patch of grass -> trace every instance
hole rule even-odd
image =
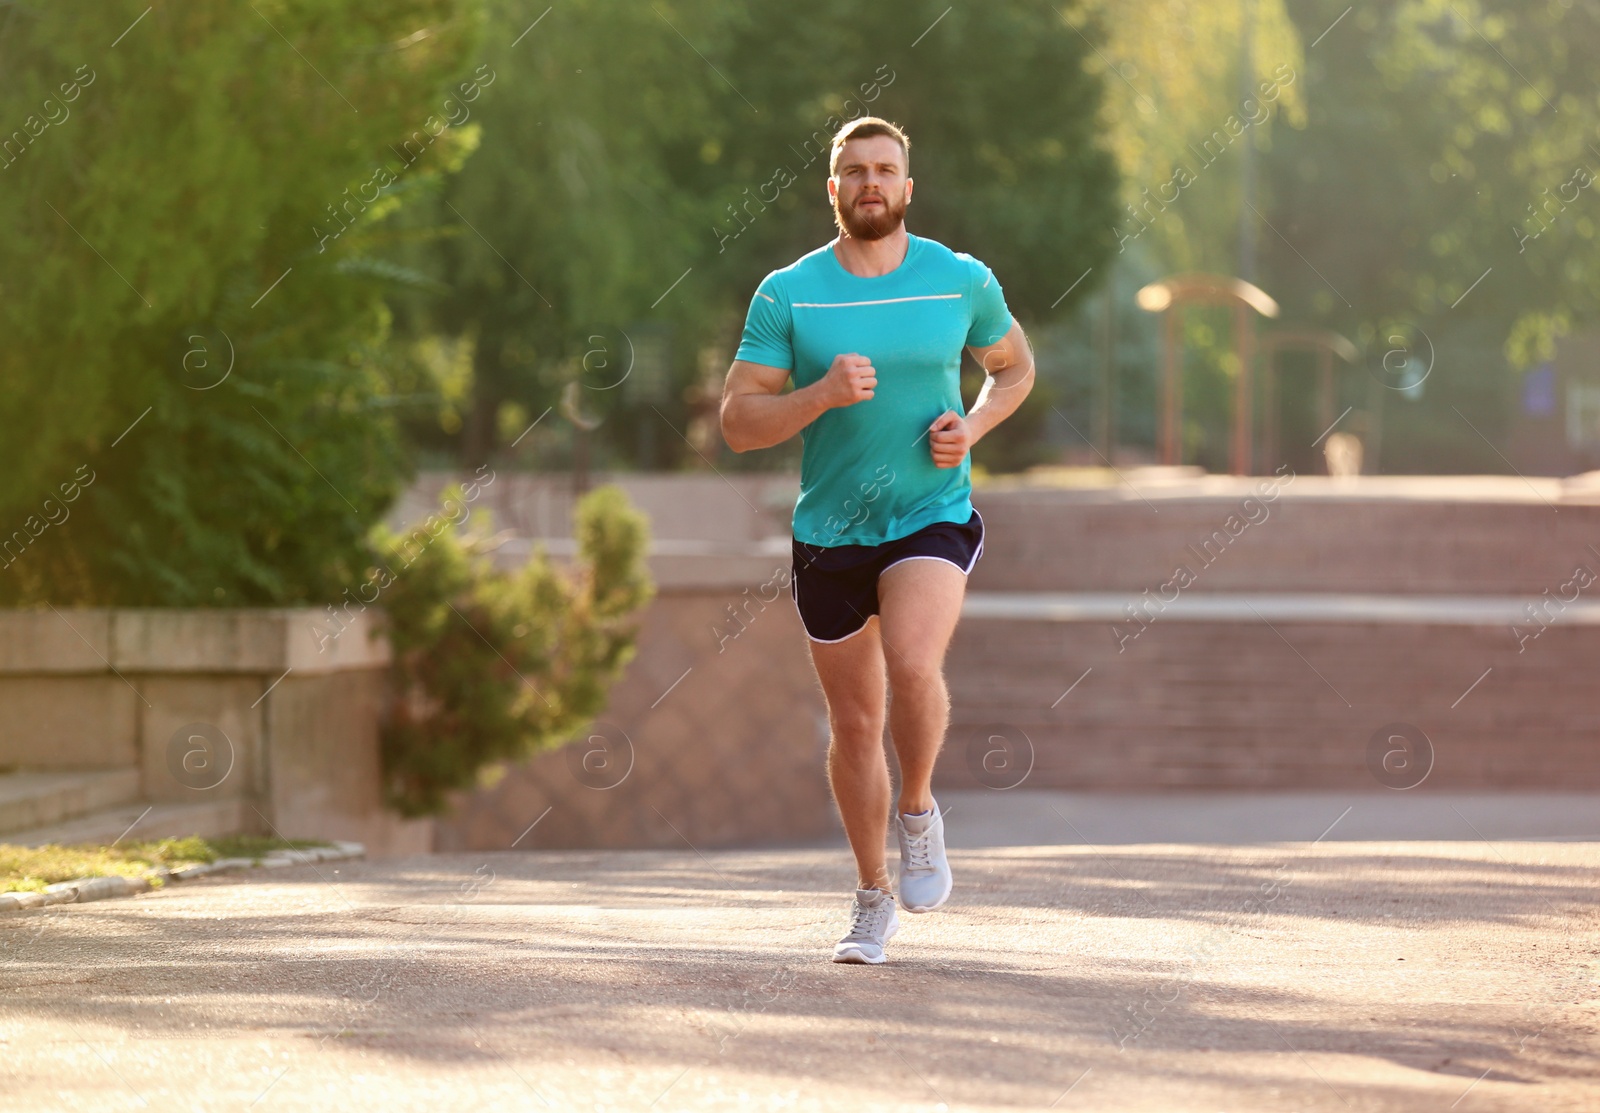
[[[230,835],[195,841],[206,843],[214,852],[213,861],[217,858],[250,858],[258,860],[270,852],[286,849],[307,849],[331,846],[329,842],[321,840],[290,840],[252,835]]]
[[[249,835],[233,835],[207,839],[197,836],[121,843],[115,846],[98,845],[23,847],[0,843],[0,891],[42,891],[50,884],[87,877],[110,876],[141,877],[162,868],[173,869],[215,861],[221,858],[249,858],[257,860],[274,850],[310,848],[331,845],[318,840],[288,840]]]

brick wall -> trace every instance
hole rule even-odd
[[[469,793],[437,827],[436,849],[509,849],[537,819],[538,825],[516,845],[526,848],[665,847],[675,848],[773,844],[809,839],[832,831],[837,824],[825,776],[826,725],[824,706],[797,614],[786,588],[762,605],[777,587],[760,590],[778,563],[759,580],[718,590],[663,591],[642,616],[638,651],[591,734],[512,769],[496,787]],[[726,608],[742,602],[743,628],[734,623]]]
[[[1565,615],[1521,651],[1509,624],[1387,620],[1266,621],[1244,610],[1244,601],[1268,593],[1464,597],[1534,599],[1559,593],[1579,565],[1600,574],[1600,506],[1562,501],[1559,483],[1518,494],[1508,481],[1478,480],[1489,492],[1475,498],[1471,480],[1416,480],[1387,496],[1370,484],[1343,496],[1328,480],[1300,477],[1232,538],[1225,525],[1257,482],[1211,479],[1206,493],[1148,492],[1148,504],[1124,488],[1100,492],[1048,490],[980,491],[975,498],[987,528],[985,551],[969,582],[969,592],[1123,593],[1129,599],[1169,581],[1180,564],[1196,573],[1191,592],[1238,605],[1238,621],[1197,621],[1172,610],[1120,647],[1110,619],[962,618],[946,666],[952,694],[952,727],[937,776],[944,787],[1002,786],[1029,768],[1024,784],[1037,788],[1382,788],[1369,766],[1368,745],[1377,730],[1396,721],[1420,729],[1434,749],[1431,771],[1416,791],[1455,788],[1600,789],[1599,626]],[[1209,564],[1198,547],[1220,529]],[[1599,584],[1582,593],[1589,608],[1600,595]]]
[[[1010,749],[1031,741],[1032,770],[1024,783],[1031,788],[1380,788],[1368,765],[1368,743],[1377,730],[1396,721],[1420,728],[1434,747],[1432,771],[1416,790],[1486,788],[1600,789],[1600,703],[1593,672],[1600,655],[1600,628],[1552,625],[1521,654],[1507,627],[1338,624],[1219,623],[1158,619],[1120,653],[1107,622],[962,621],[947,661],[954,713],[939,781],[948,788],[1008,784],[1012,778],[995,775],[1008,759],[1019,776],[1027,764],[1027,749],[993,757],[989,775],[973,765],[1002,742],[986,742],[997,726],[1014,728]]]

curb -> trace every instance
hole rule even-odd
[[[366,849],[361,843],[334,841],[331,846],[302,850],[288,849],[271,852],[261,858],[223,858],[209,864],[201,863],[175,870],[158,870],[141,877],[108,876],[77,879],[50,885],[42,892],[33,891],[0,893],[0,914],[25,911],[59,904],[82,903],[134,895],[152,890],[156,881],[188,881],[218,874],[253,868],[271,869],[364,857]]]

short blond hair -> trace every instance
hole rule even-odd
[[[840,128],[832,140],[830,160],[830,175],[836,175],[839,156],[844,145],[850,140],[882,136],[887,136],[893,139],[900,145],[906,165],[906,170],[909,175],[909,153],[910,141],[902,129],[893,123],[881,118],[868,116],[851,121]]]

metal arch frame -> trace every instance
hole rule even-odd
[[[1173,275],[1143,287],[1136,296],[1137,305],[1146,311],[1165,313],[1164,358],[1160,447],[1162,464],[1171,466],[1181,463],[1180,423],[1182,402],[1182,367],[1181,322],[1185,304],[1232,306],[1234,347],[1241,366],[1235,385],[1229,472],[1242,476],[1253,472],[1253,425],[1252,418],[1254,339],[1252,312],[1271,319],[1279,315],[1279,305],[1260,288],[1238,278],[1202,273]]]
[[[1286,350],[1312,351],[1318,354],[1318,427],[1326,429],[1334,423],[1334,373],[1333,356],[1337,356],[1347,364],[1354,365],[1359,362],[1360,352],[1352,342],[1337,332],[1319,329],[1285,329],[1269,333],[1260,339],[1264,370],[1264,405],[1265,411],[1264,452],[1270,462],[1278,453],[1280,436],[1278,406],[1278,392],[1281,370],[1277,364],[1277,355]]]

